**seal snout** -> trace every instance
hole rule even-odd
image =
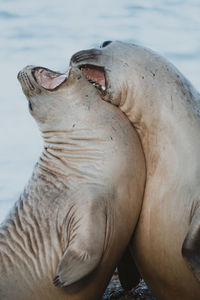
[[[62,74],[64,73],[55,72],[46,68],[32,66],[30,65],[21,70],[18,74],[17,77],[22,86],[22,88],[26,96],[31,97],[41,93],[42,89],[50,91],[53,91],[59,87],[66,81],[68,77],[67,73]]]
[[[97,49],[91,49],[89,50],[83,50],[76,53],[72,56],[70,64],[74,63],[76,64],[85,60],[94,60],[94,61],[102,54],[101,50]]]
[[[30,77],[30,72],[29,68],[25,67],[27,68],[22,69],[18,74],[17,77],[22,86],[23,90],[25,94],[28,94],[29,91],[32,92],[35,90],[35,86],[34,86]]]
[[[106,95],[105,94],[107,87],[107,85],[106,74],[104,66],[100,65],[98,62],[102,54],[102,51],[98,49],[92,49],[90,50],[86,50],[80,51],[74,54],[71,59],[70,65],[72,66],[74,65],[79,68],[88,81],[91,83],[100,91],[102,95]]]

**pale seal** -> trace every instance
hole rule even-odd
[[[29,103],[30,112],[37,122],[44,140],[44,147],[43,152],[36,165],[31,179],[5,221],[0,228],[0,299],[39,300],[47,299],[94,300],[101,298],[116,265],[130,239],[139,215],[143,196],[145,177],[145,164],[143,152],[137,134],[123,113],[111,105],[102,101],[95,88],[91,86],[79,70],[71,69],[69,76],[38,67],[28,66],[19,73],[18,78]]]
[[[72,58],[71,64],[78,66],[90,81],[99,83],[99,93],[103,99],[111,102],[124,112],[135,127],[139,135],[145,154],[147,170],[147,177],[143,207],[132,248],[133,248],[136,261],[142,275],[158,300],[193,300],[200,299],[200,166],[200,95],[176,68],[166,60],[150,50],[133,44],[118,42],[105,42],[102,49],[94,49],[77,52]],[[98,77],[94,74],[98,70]]]

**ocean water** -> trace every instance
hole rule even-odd
[[[31,174],[34,165],[42,149],[42,142],[39,131],[28,111],[27,103],[16,77],[19,70],[25,66],[31,64],[45,66],[52,69],[63,71],[67,69],[70,57],[75,51],[96,46],[105,40],[119,40],[133,42],[149,47],[163,55],[173,62],[194,85],[198,90],[200,87],[200,0],[194,0],[103,0],[94,2],[90,0],[79,1],[73,0],[27,0],[0,0],[0,222],[4,218],[10,208],[19,195]]]

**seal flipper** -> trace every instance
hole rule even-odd
[[[81,216],[78,226],[76,221],[76,228],[73,232],[74,237],[70,240],[69,244],[66,249],[62,258],[58,265],[56,275],[53,282],[56,286],[65,287],[77,282],[82,279],[88,275],[97,268],[101,261],[103,255],[106,229],[106,216],[105,212],[102,208],[98,207],[98,209],[94,207],[95,205],[90,209],[86,211],[83,207],[81,211],[76,211],[77,216]]]
[[[128,246],[125,251],[117,267],[119,275],[120,282],[124,290],[130,290],[139,284],[139,282],[141,278],[141,276],[136,266],[132,256],[131,253],[130,246]]]
[[[182,254],[188,265],[194,274],[196,278],[200,281],[200,208],[198,208],[195,213],[192,219],[192,221],[190,227],[183,244],[182,249]]]

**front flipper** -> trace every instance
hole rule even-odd
[[[197,209],[192,219],[191,225],[190,226],[189,231],[184,241],[182,248],[182,254],[184,258],[198,280],[200,281],[200,208],[198,209]]]
[[[131,253],[130,246],[128,246],[123,255],[117,267],[119,275],[120,282],[124,290],[130,290],[139,284],[139,282],[141,278],[140,273],[139,273],[132,256]]]
[[[101,261],[103,254],[106,229],[106,215],[103,207],[97,206],[98,205],[88,208],[84,207],[83,206],[81,210],[80,206],[71,220],[73,220],[73,224],[67,225],[68,228],[70,228],[69,239],[70,241],[58,266],[55,278],[54,279],[54,284],[61,287],[68,286],[82,279],[88,275],[97,268]]]

